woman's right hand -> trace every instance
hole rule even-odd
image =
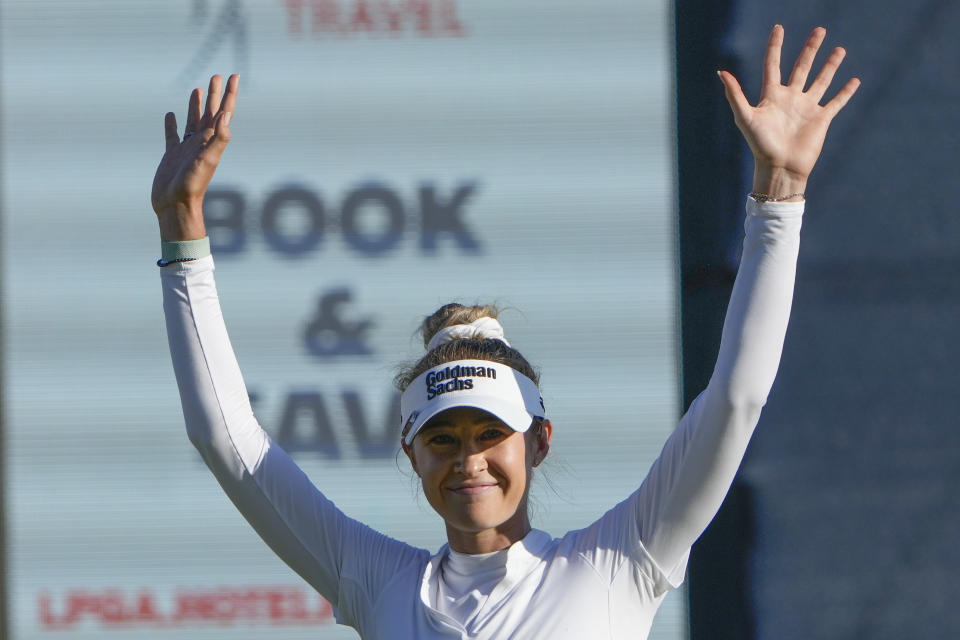
[[[235,74],[229,77],[226,88],[221,101],[222,78],[218,74],[211,78],[205,107],[201,115],[202,89],[194,89],[190,96],[186,123],[182,142],[178,133],[175,114],[170,112],[165,115],[166,150],[154,177],[151,198],[153,207],[158,217],[162,241],[196,240],[206,236],[202,208],[204,196],[224,150],[230,138],[229,123],[234,111],[238,90],[239,77]]]

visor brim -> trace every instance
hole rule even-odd
[[[451,393],[435,400],[430,403],[429,410],[418,414],[410,426],[404,438],[405,444],[410,445],[417,434],[427,422],[446,410],[462,407],[469,407],[482,410],[491,414],[515,431],[522,433],[528,431],[535,417],[539,417],[530,413],[523,407],[499,397],[483,395]]]

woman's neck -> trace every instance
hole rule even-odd
[[[464,531],[454,528],[448,522],[446,528],[449,546],[455,551],[472,555],[496,552],[509,547],[521,540],[531,531],[531,526],[525,514],[521,521],[515,522],[508,521],[497,527],[478,531]]]

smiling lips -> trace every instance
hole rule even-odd
[[[498,486],[498,482],[487,482],[464,484],[449,488],[449,490],[456,494],[465,495],[478,495],[494,487]]]

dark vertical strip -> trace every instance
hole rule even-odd
[[[722,324],[736,269],[736,260],[741,234],[745,192],[744,175],[744,144],[730,114],[716,70],[725,69],[737,74],[736,62],[725,44],[736,0],[721,0],[705,3],[699,0],[676,0],[678,214],[681,276],[681,356],[683,408],[687,407],[708,382],[717,355]],[[736,482],[716,518],[693,548],[689,565],[688,585],[691,640],[747,640],[753,636],[747,577],[752,511],[749,489]]]
[[[4,445],[5,437],[6,396],[5,373],[5,350],[6,338],[4,316],[5,301],[3,286],[3,273],[2,266],[4,256],[0,247],[0,640],[9,638],[9,628],[7,600],[8,596],[7,557],[6,523],[8,519],[6,496],[6,453]],[[3,207],[4,197],[3,188],[4,182],[2,137],[0,137],[0,238],[3,238]],[[2,58],[0,58],[0,97],[4,90],[2,68]],[[0,131],[2,131],[3,112],[0,107]],[[0,25],[2,25],[2,4],[0,4]],[[0,46],[0,56],[2,56],[2,46]]]

